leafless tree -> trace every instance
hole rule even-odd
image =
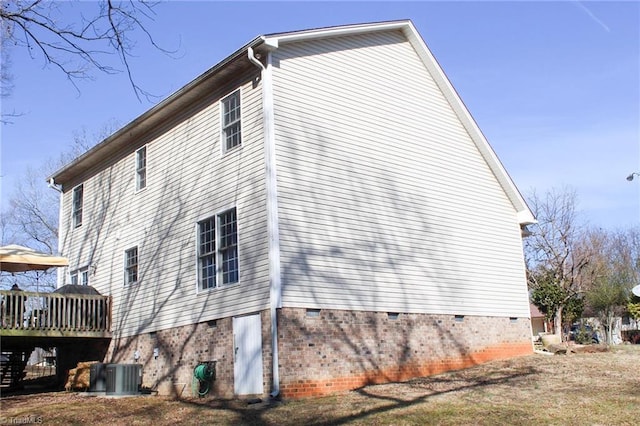
[[[639,259],[638,230],[632,228],[627,230],[613,231],[608,231],[601,229],[590,229],[585,236],[583,244],[591,255],[591,259],[584,272],[584,286],[588,306],[599,319],[604,328],[607,343],[613,343],[613,333],[615,317],[620,316],[626,311],[630,296],[630,291],[637,281],[639,273]]]
[[[584,227],[579,221],[575,191],[566,188],[561,190],[553,189],[541,197],[535,191],[529,198],[529,203],[538,221],[532,229],[533,234],[525,240],[525,253],[530,287],[534,289],[544,280],[548,287],[554,290],[554,297],[559,301],[553,306],[554,332],[561,335],[563,322],[563,310],[569,301],[583,292],[582,272],[589,263],[590,259],[590,252],[579,245],[584,235]]]
[[[134,80],[130,62],[135,44],[133,34],[141,32],[152,46],[166,52],[157,45],[145,26],[154,16],[153,8],[157,3],[144,0],[132,1],[101,0],[94,3],[95,13],[88,17],[79,12],[76,16],[67,16],[72,8],[73,4],[42,0],[1,0],[0,11],[3,50],[2,59],[2,78],[3,88],[10,88],[11,76],[9,69],[8,47],[26,48],[33,58],[43,58],[45,65],[54,67],[63,72],[75,86],[78,79],[91,78],[91,68],[109,74],[121,71],[110,65],[109,57],[116,54],[138,99],[142,96],[149,98],[149,93],[142,89]]]
[[[4,98],[8,97],[11,93],[13,86],[12,84],[13,78],[9,70],[10,69],[11,61],[10,57],[8,54],[8,49],[9,39],[3,35],[1,39],[0,50],[0,96]]]
[[[38,168],[28,167],[24,172],[13,189],[7,208],[3,209],[0,218],[0,224],[2,232],[2,245],[13,244],[23,245],[47,253],[57,253],[58,237],[59,193],[47,187],[46,177],[87,150],[97,142],[103,139],[119,127],[116,122],[109,122],[103,126],[101,130],[94,134],[90,134],[84,128],[74,135],[73,143],[65,153]],[[17,283],[24,288],[33,288],[37,285],[40,289],[48,287],[55,287],[55,279],[54,270],[42,272],[25,273],[14,277],[4,276],[3,285]]]

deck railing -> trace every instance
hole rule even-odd
[[[34,331],[90,332],[98,333],[111,332],[111,300],[110,296],[48,293],[21,291],[0,290],[1,303],[0,312],[3,330]]]

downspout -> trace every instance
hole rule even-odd
[[[281,280],[280,247],[278,219],[276,168],[274,111],[272,76],[272,53],[267,51],[266,66],[261,63],[255,56],[252,47],[248,47],[248,59],[261,70],[263,110],[263,128],[265,151],[266,179],[266,198],[269,265],[271,337],[272,345],[272,388],[271,397],[276,397],[280,394],[279,371],[277,309],[281,307],[282,285]]]
[[[54,177],[51,177],[48,182],[48,186],[59,193],[59,204],[58,227],[58,233],[57,237],[58,241],[58,245],[57,249],[59,255],[62,251],[62,240],[60,237],[60,232],[62,225],[63,203],[63,192],[61,187],[55,183]],[[59,288],[63,285],[64,281],[64,277],[66,273],[66,269],[62,276],[56,271],[57,288]]]

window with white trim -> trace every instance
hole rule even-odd
[[[136,190],[140,190],[146,188],[146,164],[147,160],[146,151],[146,145],[136,151]]]
[[[124,270],[125,280],[125,285],[137,284],[138,280],[138,246],[125,250],[124,262],[125,266]]]
[[[225,152],[237,146],[241,145],[241,110],[240,91],[239,89],[221,100],[221,104],[222,140],[222,145]]]
[[[72,218],[74,227],[79,227],[82,225],[83,209],[83,184],[80,184],[73,189],[72,200]]]
[[[85,286],[89,285],[89,274],[88,267],[77,269],[70,273],[70,278],[71,284],[76,285],[85,285]]]
[[[234,208],[206,219],[198,223],[198,274],[199,290],[205,290],[239,282],[238,238],[236,209]]]

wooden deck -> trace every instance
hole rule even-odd
[[[111,315],[112,305],[110,296],[70,294],[44,293],[23,291],[0,290],[0,297],[2,301],[0,308],[0,317],[2,321],[0,329],[0,337],[57,338],[75,338],[79,337],[94,338],[111,338]]]

